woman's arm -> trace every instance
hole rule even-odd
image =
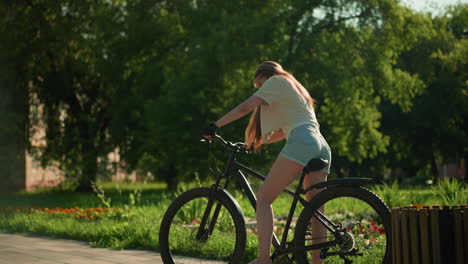
[[[219,128],[246,115],[251,112],[254,108],[263,103],[265,103],[265,101],[259,97],[253,95],[250,97],[242,103],[229,112],[217,121],[216,120],[215,125]]]
[[[269,144],[274,143],[281,140],[285,138],[285,137],[284,133],[282,129],[280,129],[275,131],[274,131],[268,135],[266,144]]]

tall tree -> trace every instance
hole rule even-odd
[[[56,160],[69,177],[76,179],[79,183],[78,190],[91,191],[91,181],[95,181],[98,168],[98,157],[106,155],[111,149],[108,139],[109,114],[108,109],[113,91],[104,81],[112,75],[104,71],[108,57],[103,41],[104,33],[97,28],[100,12],[111,4],[92,1],[51,1],[34,0],[30,1],[18,1],[10,4],[15,13],[11,13],[6,29],[16,33],[13,40],[23,44],[18,47],[20,55],[18,73],[22,79],[18,88],[30,82],[29,94],[37,94],[38,101],[30,101],[30,103],[42,107],[46,131],[46,147],[39,154],[44,165]]]
[[[466,39],[462,39],[463,27],[459,25],[468,22],[468,4],[451,7],[444,16],[431,18],[427,15],[413,14],[414,18],[425,18],[424,24],[419,23],[419,28],[427,28],[423,36],[417,40],[416,45],[402,54],[398,59],[398,65],[403,69],[417,76],[426,86],[423,92],[414,98],[411,111],[400,111],[386,103],[382,104],[381,109],[384,116],[383,131],[390,136],[393,143],[389,149],[389,154],[384,158],[389,162],[388,167],[398,167],[406,169],[413,175],[428,168],[434,177],[438,177],[437,163],[457,162],[466,156],[466,143],[468,139],[466,132],[467,107],[468,103],[466,94],[467,88],[466,63]]]

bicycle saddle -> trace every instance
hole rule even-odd
[[[320,158],[315,158],[317,159],[311,159],[303,169],[303,173],[306,174],[311,173],[309,172],[319,171],[328,166],[329,163],[328,160]]]

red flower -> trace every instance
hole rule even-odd
[[[374,221],[373,220],[370,224],[373,226],[375,226],[377,223]]]
[[[371,238],[370,241],[374,243],[378,241],[374,238]]]

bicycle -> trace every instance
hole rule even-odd
[[[311,250],[320,250],[320,256],[327,263],[334,260],[348,264],[356,260],[360,263],[390,263],[391,248],[390,211],[384,202],[375,194],[362,186],[371,183],[372,179],[366,178],[351,178],[333,179],[302,189],[304,175],[312,171],[317,171],[327,166],[328,161],[320,159],[312,159],[302,171],[297,189],[293,191],[287,188],[283,191],[293,197],[281,240],[274,233],[272,242],[274,251],[271,257],[274,263],[291,263],[295,261],[300,264],[311,263]],[[225,169],[217,175],[216,182],[210,187],[198,187],[184,192],[173,201],[167,210],[161,223],[159,237],[162,261],[166,264],[181,263],[201,263],[192,257],[214,258],[220,263],[241,263],[246,246],[247,229],[243,212],[239,204],[227,190],[232,178],[238,179],[238,185],[244,191],[254,210],[256,206],[255,195],[243,172],[262,180],[266,177],[235,160],[236,154],[246,151],[246,144],[239,142],[235,143],[227,141],[217,134],[213,139],[220,141],[229,153]],[[314,237],[311,222],[313,218],[327,229],[325,236]],[[288,241],[288,234],[294,226],[294,214],[298,201],[304,207],[296,221],[293,239]],[[310,202],[300,196],[313,189],[321,190]]]

